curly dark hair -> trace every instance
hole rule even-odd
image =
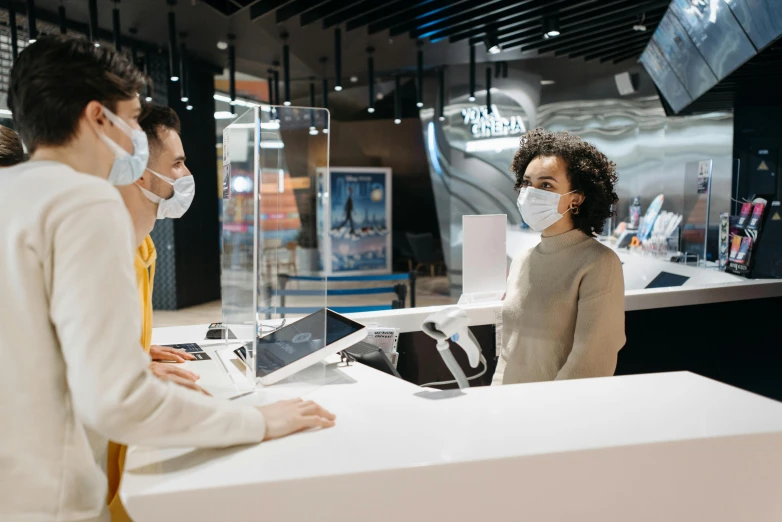
[[[567,175],[571,185],[571,189],[583,195],[584,199],[578,214],[573,214],[572,218],[576,228],[590,236],[601,234],[606,220],[614,214],[612,207],[618,200],[615,188],[618,178],[615,164],[593,146],[575,135],[564,132],[549,132],[539,128],[525,133],[520,140],[520,147],[513,158],[511,169],[516,175],[515,189],[519,190],[522,184],[524,174],[530,162],[538,156],[551,156],[561,158],[567,164]]]

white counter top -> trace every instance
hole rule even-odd
[[[473,389],[463,393],[428,391],[360,365],[330,369],[331,383],[308,391],[306,395],[337,414],[337,427],[252,446],[208,451],[131,448],[121,489],[125,505],[136,522],[183,520],[190,522],[278,520],[293,521],[470,520],[480,519],[553,521],[569,519],[609,521],[696,520],[782,520],[782,404],[687,373],[645,375]],[[198,372],[206,388],[221,393],[229,380],[215,360],[185,363]],[[154,342],[185,342],[203,339],[204,327],[155,330]],[[262,402],[289,395],[296,390],[270,388],[240,400]]]

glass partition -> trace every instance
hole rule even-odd
[[[296,366],[304,366],[304,359],[326,344],[325,315],[307,321],[307,330],[288,337],[293,321],[327,308],[326,280],[318,273],[319,247],[323,241],[318,234],[316,211],[319,199],[326,196],[327,188],[318,192],[317,171],[328,167],[329,135],[329,113],[323,109],[262,106],[253,108],[233,121],[223,132],[223,233],[222,274],[223,324],[237,339],[227,338],[224,352],[234,365],[238,357],[242,356],[244,374],[251,383],[259,385],[295,385],[295,394],[301,394],[301,384],[321,385],[325,377],[325,365],[319,362],[288,376]],[[236,355],[234,350],[242,345],[245,349]]]

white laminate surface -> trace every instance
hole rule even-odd
[[[775,520],[764,516],[782,516],[782,501],[769,493],[782,487],[782,404],[688,373],[658,374],[470,389],[466,393],[428,391],[360,365],[330,368],[329,384],[305,390],[307,395],[338,415],[335,429],[304,433],[281,440],[226,450],[211,450],[130,448],[121,493],[129,512],[137,522],[171,520],[170,512],[187,521],[232,520],[474,520],[477,515],[494,520],[560,520],[577,515],[584,520],[666,520]],[[203,337],[204,327],[155,330],[154,342],[192,341]],[[276,392],[273,386],[239,400],[260,403],[290,396],[296,385]],[[675,508],[664,509],[666,502],[680,503],[683,514],[691,501],[702,503],[713,495],[712,504],[692,512],[707,518],[677,518]],[[224,371],[204,360],[186,364],[201,374],[206,387]],[[678,491],[684,478],[697,482],[694,491]],[[749,503],[742,511],[729,507],[738,502]],[[663,505],[644,506],[656,497]],[[730,518],[741,512],[756,518]],[[579,499],[585,496],[594,500],[582,505]],[[341,506],[335,496],[345,495]]]

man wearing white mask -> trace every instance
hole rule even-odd
[[[135,246],[131,222],[115,186],[137,182],[146,168],[148,156],[147,140],[137,121],[141,111],[137,93],[145,87],[144,77],[125,57],[106,46],[96,47],[87,40],[44,36],[21,52],[11,71],[7,98],[15,126],[31,155],[29,162],[6,169],[0,177],[0,358],[0,426],[0,519],[4,522],[106,522],[109,518],[106,502],[107,481],[103,468],[108,438],[130,445],[222,447],[284,436],[302,429],[333,426],[334,416],[311,402],[289,401],[259,407],[222,402],[154,377],[148,368],[150,358],[139,348],[138,335],[141,325],[137,293],[131,261]]]

